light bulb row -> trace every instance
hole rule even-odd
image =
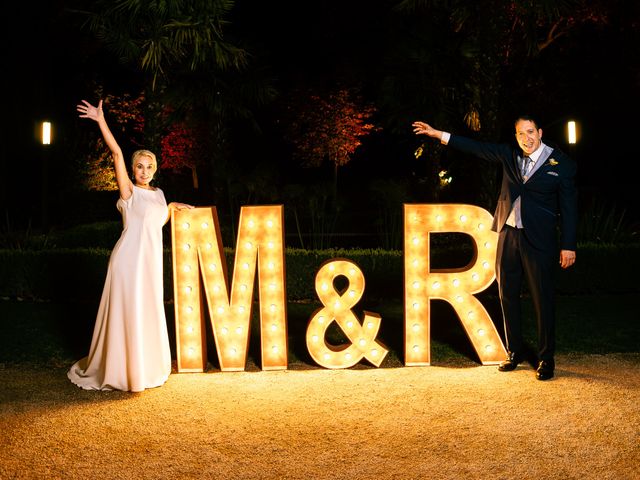
[[[416,214],[418,213],[409,214],[410,223],[415,226],[420,225],[429,225],[433,226],[434,222],[437,226],[437,229],[431,231],[435,233],[438,229],[447,228],[447,231],[456,226],[464,225],[466,230],[468,225],[473,225],[471,228],[479,232],[484,231],[487,229],[485,222],[470,213],[461,213],[462,208],[455,208],[453,212],[446,213],[430,211],[428,214]]]

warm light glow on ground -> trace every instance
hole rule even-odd
[[[541,386],[530,367],[522,366],[513,372],[503,373],[465,358],[450,366],[325,370],[292,363],[291,370],[274,372],[205,373],[189,375],[172,375],[164,386],[137,394],[122,392],[87,392],[70,385],[62,370],[8,365],[0,371],[0,477],[5,478],[57,478],[180,479],[184,478],[249,479],[429,479],[538,478],[635,479],[640,455],[637,426],[640,422],[640,355],[627,355],[557,356],[557,377]],[[541,397],[545,408],[544,420],[540,419]],[[506,409],[505,402],[517,405]]]

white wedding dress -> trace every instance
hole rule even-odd
[[[132,195],[128,200],[118,199],[117,206],[123,217],[123,231],[111,254],[106,278],[88,356],[75,363],[68,372],[69,379],[81,388],[91,390],[118,390],[135,392],[162,385],[168,378],[171,371],[171,356],[163,300],[163,259],[162,228],[168,216],[168,209],[164,195],[160,189],[150,190],[134,186]]]

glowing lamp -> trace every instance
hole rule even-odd
[[[452,305],[481,361],[484,365],[498,363],[506,358],[506,351],[495,327],[485,308],[473,295],[487,288],[495,278],[494,268],[496,255],[497,234],[483,227],[492,223],[491,214],[480,207],[460,204],[404,204],[404,285],[415,288],[405,288],[405,366],[430,365],[430,299],[443,299]],[[430,269],[430,233],[461,232],[473,238],[475,253],[472,260],[466,267],[453,269]]]
[[[176,336],[177,366],[179,372],[202,372],[206,364],[206,336],[202,298],[200,292],[204,291],[221,371],[244,371],[247,356],[255,274],[257,268],[260,312],[261,359],[263,371],[287,369],[287,340],[284,253],[283,206],[242,206],[240,217],[232,280],[230,290],[216,207],[210,207],[172,211],[172,250]],[[231,329],[227,325],[237,325]]]
[[[52,140],[52,126],[51,122],[47,121],[43,121],[41,127],[41,139],[42,145],[50,145]]]
[[[574,121],[568,121],[567,124],[567,139],[569,144],[576,144],[577,142],[577,129],[576,122]]]

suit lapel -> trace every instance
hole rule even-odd
[[[548,146],[546,144],[539,158],[539,164],[541,167],[551,155],[554,149]]]
[[[541,170],[547,160],[551,155],[554,149],[546,145],[545,145],[537,161],[533,171],[529,174],[529,181]]]

